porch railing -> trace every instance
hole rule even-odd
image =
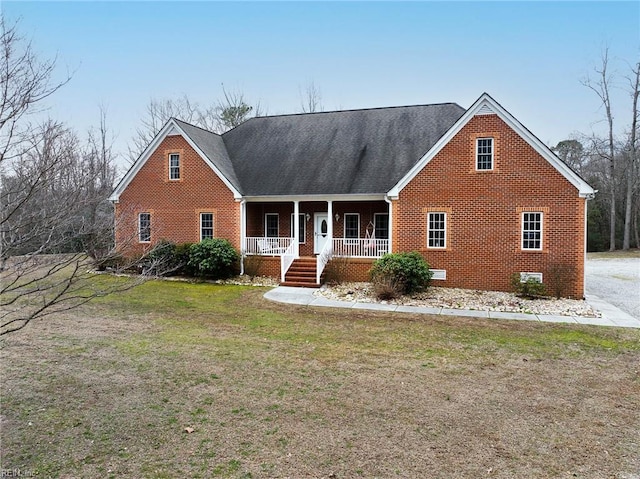
[[[348,257],[378,258],[389,252],[389,239],[362,238],[333,238],[333,256]]]
[[[267,255],[280,256],[285,255],[287,251],[294,243],[293,238],[287,237],[245,237],[243,252],[249,255]]]
[[[291,241],[290,244],[286,250],[281,256],[281,281],[284,282],[285,280],[286,274],[288,270],[298,255],[297,253],[296,244],[294,241]]]
[[[322,249],[318,255],[316,259],[316,283],[319,284],[322,273],[326,265],[332,257],[333,255],[332,241],[326,241]]]

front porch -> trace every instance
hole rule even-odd
[[[295,277],[297,284],[299,278],[289,271],[299,271],[304,258],[306,273],[309,277],[309,262],[315,260],[315,279],[305,281],[310,285],[319,286],[327,263],[334,258],[344,258],[364,260],[357,263],[367,264],[391,251],[390,233],[390,204],[383,199],[369,199],[342,201],[335,200],[319,201],[247,201],[243,205],[241,242],[244,268],[244,258],[252,256],[270,257],[271,268],[263,268],[275,276],[273,269],[273,259],[280,262],[279,280],[284,283]]]

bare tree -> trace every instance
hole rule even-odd
[[[632,70],[633,76],[629,79],[632,102],[632,121],[629,136],[628,157],[626,163],[626,188],[623,245],[623,250],[630,250],[630,241],[632,221],[632,215],[634,196],[634,191],[638,185],[638,117],[639,113],[638,106],[638,101],[640,89],[640,61]],[[637,241],[638,232],[636,230],[636,246],[638,246]]]
[[[582,83],[595,92],[601,102],[605,112],[605,117],[608,128],[608,136],[603,149],[602,142],[598,140],[594,141],[594,147],[603,157],[607,159],[609,167],[609,176],[611,184],[610,197],[610,245],[609,250],[614,251],[616,247],[616,186],[615,182],[616,176],[615,149],[614,138],[613,117],[611,104],[610,91],[612,80],[611,76],[608,70],[608,47],[602,52],[601,66],[594,69],[597,74],[597,80],[592,80],[588,77]]]
[[[224,98],[211,105],[203,106],[189,99],[187,95],[174,99],[168,99],[160,100],[152,99],[147,106],[146,113],[129,147],[129,160],[132,164],[151,142],[155,136],[170,118],[176,118],[213,132],[221,134],[237,126],[251,116],[259,116],[262,112],[259,101],[254,107],[248,104],[243,93],[238,91],[227,91],[222,84]]]
[[[3,18],[1,22],[0,96],[0,336],[20,330],[33,320],[75,307],[97,296],[131,287],[139,281],[95,281],[93,267],[117,256],[113,243],[114,224],[112,207],[107,201],[115,175],[104,110],[101,114],[99,129],[90,133],[88,143],[84,144],[74,132],[61,123],[49,120],[36,125],[29,121],[29,114],[42,109],[42,101],[66,83],[50,83],[56,61],[39,62],[32,51],[31,44],[23,40],[16,32],[15,26],[7,29]]]
[[[218,124],[215,132],[222,133],[238,126],[252,116],[260,116],[262,113],[259,101],[255,107],[250,105],[245,101],[245,97],[243,93],[239,91],[227,91],[223,83],[222,88],[224,98],[218,102],[216,109]]]
[[[50,82],[55,66],[55,60],[47,61],[41,61],[36,57],[31,44],[18,34],[17,24],[7,25],[4,16],[0,14],[0,149],[0,173],[5,162],[15,155],[24,138],[25,117],[41,110],[41,102],[53,94],[70,80],[70,76],[59,82]]]
[[[177,99],[167,99],[161,100],[151,99],[146,109],[146,114],[141,122],[141,126],[136,129],[136,134],[132,140],[133,144],[129,148],[129,156],[130,162],[134,162],[149,144],[158,132],[170,118],[177,118],[189,123],[191,123],[211,131],[217,128],[218,122],[215,107],[202,107],[196,103],[192,102],[185,94]]]
[[[300,91],[301,102],[301,106],[302,112],[307,113],[311,113],[315,112],[324,111],[324,107],[322,105],[322,97],[321,90],[317,87],[313,81],[307,85],[304,94]]]

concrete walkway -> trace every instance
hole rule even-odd
[[[399,312],[473,317],[495,319],[520,320],[576,324],[636,328],[640,328],[640,319],[635,318],[612,305],[595,296],[591,295],[587,298],[587,302],[595,309],[602,313],[602,318],[593,318],[574,316],[542,315],[502,312],[439,308],[409,306],[386,304],[339,301],[331,300],[314,295],[315,289],[279,286],[265,293],[264,298],[276,302],[321,307],[330,307]]]

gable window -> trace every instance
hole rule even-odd
[[[344,213],[344,238],[356,239],[360,237],[359,231],[360,227],[359,214],[355,213]]]
[[[306,218],[305,214],[299,214],[299,244],[303,244],[306,243],[306,223],[305,218]],[[291,235],[292,239],[295,235],[294,233],[295,223],[295,217],[293,213],[291,216]]]
[[[524,212],[522,215],[522,250],[542,250],[542,212]]]
[[[389,215],[386,213],[374,213],[374,237],[377,239],[389,239]]]
[[[200,240],[208,239],[212,239],[214,237],[213,218],[213,213],[200,213]]]
[[[476,141],[476,170],[493,170],[493,153],[494,149],[493,138],[478,138]]]
[[[139,213],[138,218],[138,222],[139,242],[143,242],[146,243],[151,241],[151,214],[147,212]]]
[[[428,248],[446,248],[446,213],[442,212],[430,212],[428,215]]]
[[[180,155],[176,153],[171,153],[173,154],[169,154],[169,180],[180,180]]]
[[[265,216],[265,237],[279,237],[279,215],[276,213],[266,213]]]

